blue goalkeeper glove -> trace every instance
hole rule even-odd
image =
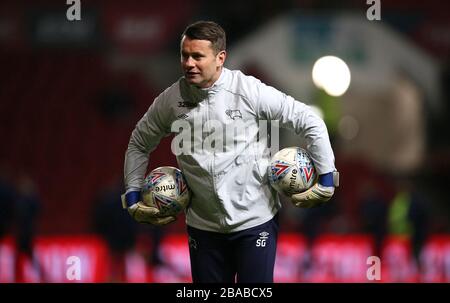
[[[140,192],[133,191],[121,196],[122,200],[122,205],[124,209],[127,209],[132,218],[139,223],[145,223],[159,226],[168,224],[176,220],[176,216],[161,216],[159,210],[155,207],[147,206],[141,201]]]
[[[339,172],[333,172],[318,176],[319,180],[310,188],[304,192],[291,195],[291,201],[296,207],[307,208],[318,206],[331,199],[335,191],[335,187],[339,186]]]

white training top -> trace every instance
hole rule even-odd
[[[325,123],[308,106],[250,76],[223,68],[220,77],[212,87],[203,89],[190,85],[182,78],[159,95],[139,122],[132,133],[126,153],[124,175],[127,192],[141,190],[150,154],[156,147],[162,138],[172,133],[176,134],[172,144],[172,150],[176,152],[179,167],[184,174],[192,195],[191,203],[186,213],[186,224],[202,230],[226,233],[243,230],[265,223],[275,215],[281,206],[278,196],[268,183],[267,170],[270,160],[270,154],[263,152],[267,146],[267,137],[260,134],[258,139],[259,125],[264,125],[263,121],[278,121],[280,127],[289,128],[306,140],[306,148],[314,161],[317,172],[323,174],[335,171],[334,157]]]

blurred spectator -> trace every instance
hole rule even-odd
[[[141,226],[141,230],[144,234],[144,236],[148,237],[150,241],[151,245],[151,251],[148,257],[147,261],[149,265],[153,268],[159,266],[164,265],[164,260],[160,254],[160,245],[166,231],[162,227],[158,226],[148,225]]]
[[[391,203],[389,210],[389,230],[390,234],[408,236],[411,242],[412,250],[416,265],[420,267],[419,259],[422,248],[426,241],[428,236],[429,224],[429,205],[426,205],[431,202],[426,200],[416,189],[417,187],[412,184],[410,180],[401,180],[398,184],[398,191]]]
[[[0,239],[8,233],[11,225],[12,224],[13,208],[15,197],[15,190],[10,180],[10,177],[5,167],[0,166]]]
[[[17,255],[15,261],[16,282],[26,282],[25,270],[29,261],[38,281],[42,281],[44,274],[40,265],[37,257],[34,252],[34,242],[36,231],[36,222],[40,210],[41,204],[40,198],[34,181],[27,175],[22,175],[19,179],[17,187],[17,194],[14,211],[14,217],[16,236],[16,245]]]
[[[371,235],[374,240],[375,255],[381,257],[383,241],[386,235],[387,229],[387,222],[388,204],[386,200],[383,196],[372,183],[369,182],[364,184],[362,188],[360,207],[360,216],[363,232]]]
[[[118,80],[114,80],[109,84],[100,92],[99,101],[99,109],[101,114],[105,118],[110,122],[119,122],[127,119],[134,109],[134,99],[130,91]]]
[[[122,184],[109,186],[100,192],[96,201],[94,211],[94,225],[95,231],[105,239],[110,251],[110,255],[109,278],[110,282],[124,282],[127,280],[126,273],[126,260],[127,254],[135,248],[137,233],[137,224],[121,206],[121,196]]]
[[[338,215],[338,211],[337,201],[334,197],[333,200],[319,207],[305,210],[303,221],[303,231],[310,247],[314,244],[314,242],[320,235],[324,233],[329,232],[337,233],[338,231],[328,230],[328,226],[333,219]]]
[[[337,193],[331,200],[318,207],[298,210],[287,203],[283,202],[284,206],[281,213],[285,216],[290,213],[297,215],[297,220],[301,222],[297,227],[299,233],[301,233],[305,236],[306,242],[306,248],[304,256],[299,265],[300,267],[300,274],[302,275],[302,279],[307,280],[309,276],[314,270],[317,261],[312,254],[313,249],[315,242],[322,234],[331,233],[338,233],[338,230],[330,230],[330,225],[334,225],[334,229],[338,224],[336,221],[340,212],[340,208],[338,204],[341,204]],[[345,228],[337,227],[341,229],[347,229]]]

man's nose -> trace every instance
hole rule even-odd
[[[185,67],[191,68],[195,66],[194,59],[193,61],[192,57],[189,57],[185,59],[184,62]]]

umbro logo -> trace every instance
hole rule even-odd
[[[268,238],[269,234],[268,232],[264,231],[259,234],[260,236],[260,237],[264,238]]]
[[[179,119],[187,119],[189,116],[186,114],[181,114],[176,117]]]

